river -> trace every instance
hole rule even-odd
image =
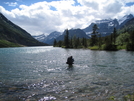
[[[114,99],[117,101],[123,101],[125,96],[129,94],[134,94],[134,52],[130,52],[122,50],[120,51],[94,51],[86,49],[67,49],[55,47],[47,46],[45,47],[31,47],[9,48],[0,48],[0,101],[109,101],[110,99]],[[72,55],[75,61],[72,67],[69,67],[66,63],[67,57]]]

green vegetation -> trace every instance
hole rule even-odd
[[[9,47],[21,47],[22,45],[17,44],[10,42],[6,40],[0,40],[0,48]]]
[[[98,41],[97,37],[98,31],[97,33],[98,28],[96,24],[93,26],[93,31],[91,37],[90,46],[94,46],[97,45]],[[99,37],[99,36],[98,35],[98,37]]]
[[[134,94],[130,94],[132,95],[129,94],[127,95],[126,95],[123,97],[123,101],[134,101]],[[115,99],[119,99],[114,96],[112,96],[108,99],[111,101],[118,101]]]
[[[129,95],[124,96],[125,101],[134,101],[134,93],[133,95],[127,94]]]
[[[36,40],[27,32],[21,28],[10,21],[1,13],[0,14],[0,41],[1,39],[0,43],[0,47],[14,47],[22,45],[23,47],[23,45],[26,46],[42,46],[47,45]],[[5,42],[5,46],[4,44]],[[5,41],[6,40],[8,41]]]
[[[55,39],[54,44],[55,47],[74,48],[88,48],[94,50],[103,50],[114,51],[118,50],[125,49],[129,51],[134,51],[134,26],[130,26],[122,28],[123,29],[117,30],[115,27],[112,33],[108,36],[102,37],[101,33],[98,33],[98,29],[99,30],[96,24],[93,27],[93,32],[91,34],[91,38],[89,39],[84,38],[80,38],[75,36],[73,38],[69,38],[69,34],[68,30],[66,30],[66,34],[64,38],[64,41],[59,41],[58,43]]]

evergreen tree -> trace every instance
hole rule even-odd
[[[76,48],[78,47],[76,35],[75,37],[74,35],[73,40],[73,47]]]
[[[129,32],[130,36],[130,40],[127,44],[127,50],[130,51],[134,51],[134,30],[133,30]]]
[[[57,42],[55,38],[53,46],[56,46],[57,44]]]
[[[130,32],[130,38],[132,45],[134,45],[134,30]],[[134,47],[134,46],[133,46]]]
[[[64,37],[64,42],[65,48],[69,48],[70,43],[69,42],[69,33],[68,29],[65,31],[66,33]]]
[[[101,34],[98,34],[98,44],[100,50],[101,48],[102,41],[101,38]]]
[[[98,27],[96,23],[95,25],[94,23],[93,30],[91,37],[91,46],[92,46],[96,45],[97,41],[97,35],[98,31],[97,33]]]
[[[70,48],[73,48],[73,39],[71,37],[70,42]]]
[[[110,35],[111,39],[111,45],[113,41],[113,33]]]
[[[80,46],[81,46],[81,45],[79,37],[78,37],[76,41],[77,45],[76,49],[77,48]]]
[[[62,47],[63,43],[63,41],[59,41],[58,44],[59,47]]]
[[[88,39],[84,38],[82,40],[82,44],[86,49],[87,45],[87,40]]]
[[[114,46],[116,42],[117,32],[115,27],[113,32],[113,36]]]

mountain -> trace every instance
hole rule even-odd
[[[118,30],[119,26],[119,24],[117,20],[118,19],[111,20],[113,19],[106,19],[104,20],[98,20],[94,23],[92,23],[87,27],[84,29],[83,30],[86,34],[90,36],[92,32],[92,27],[93,29],[94,24],[98,24],[97,25],[99,29],[98,32],[101,33],[102,36],[105,36],[111,34],[113,31],[115,26]]]
[[[48,45],[53,45],[55,39],[61,35],[61,33],[56,31],[55,31],[51,33],[42,41],[45,43],[50,44]]]
[[[64,39],[65,33],[66,35],[66,29],[62,34],[59,32],[55,31],[51,33],[46,37],[43,38],[42,36],[44,35],[34,36],[33,37],[42,42],[46,43],[50,45],[53,45],[55,39],[58,41],[63,41]],[[76,36],[76,37],[83,38],[89,38],[83,30],[79,29],[72,29],[68,30],[69,32],[69,37],[72,38]]]
[[[53,45],[55,39],[61,35],[61,33],[56,31],[55,31],[51,33],[47,36],[46,36],[43,34],[37,36],[33,36],[34,38],[41,42],[46,43],[50,45]]]
[[[47,37],[43,34],[35,36],[31,36],[33,37],[37,40],[41,42],[43,42],[43,40]]]
[[[124,26],[126,22],[127,22],[133,18],[134,18],[134,16],[131,14],[127,15],[126,15],[120,19],[119,19],[118,23],[119,21],[120,27],[120,28]]]
[[[88,39],[89,38],[83,30],[79,29],[70,29],[69,31],[68,29],[70,39],[71,38],[76,37],[79,38],[77,37],[82,38],[87,38]],[[62,40],[60,41],[64,40],[64,37],[66,33],[66,29],[63,33],[63,34],[56,38],[57,41],[59,41]]]
[[[93,23],[92,23],[87,27],[84,29],[83,30],[86,34],[90,36],[92,32],[92,28],[94,24],[98,24],[97,25],[99,29],[98,32],[101,33],[102,36],[106,36],[111,34],[113,31],[115,26],[116,29],[118,29],[124,26],[126,23],[127,22],[133,18],[134,18],[132,14],[128,15],[126,15],[120,19],[119,20],[115,19],[110,19],[98,20]]]
[[[109,19],[97,20],[93,23],[92,23],[87,27],[83,29],[70,29],[69,32],[69,37],[72,38],[75,36],[81,38],[89,38],[91,37],[92,29],[94,25],[94,24],[98,24],[97,25],[99,29],[98,32],[101,33],[101,36],[105,36],[109,35],[113,32],[114,28],[119,29],[123,27],[123,26],[127,26],[127,24],[128,22],[133,24],[131,20],[134,18],[132,14],[128,14],[130,15],[126,15],[120,19]],[[35,38],[40,41],[43,42],[44,42],[51,45],[52,45],[55,38],[57,41],[64,40],[64,36],[66,32],[64,31],[62,35],[60,32],[56,32],[56,31],[51,33],[47,36],[41,35],[34,37]]]
[[[134,18],[132,18],[132,19],[126,22],[124,26],[131,27],[129,26],[134,26]]]
[[[27,32],[18,26],[13,23],[9,20],[1,13],[0,14],[0,40],[6,40],[8,42],[20,45],[29,46],[36,46],[47,45],[45,44],[40,42],[35,39]],[[2,47],[1,45],[0,47]],[[8,47],[10,47],[9,45]]]
[[[134,18],[132,18],[132,19],[126,22],[120,29],[124,29],[125,31],[129,29],[130,30],[134,28]]]

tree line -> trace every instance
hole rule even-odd
[[[63,41],[59,41],[57,42],[55,38],[53,46],[58,47],[71,48],[87,48],[88,41],[87,43],[88,39],[84,38],[80,38],[76,36],[70,37],[69,38],[69,33],[68,29],[65,30],[66,34],[65,32],[64,40]]]
[[[55,38],[53,46],[56,47],[73,48],[87,48],[97,50],[106,50],[115,51],[121,49],[125,49],[129,51],[134,51],[134,26],[125,27],[119,30],[118,31],[115,27],[113,31],[110,35],[103,37],[102,38],[102,34],[98,32],[99,30],[98,26],[96,25],[98,24],[94,24],[94,26],[92,28],[91,38],[88,39],[84,38],[80,38],[75,36],[71,38],[69,37],[69,33],[68,29],[66,29],[66,33],[64,37],[64,40],[62,41],[56,41],[56,40]]]

